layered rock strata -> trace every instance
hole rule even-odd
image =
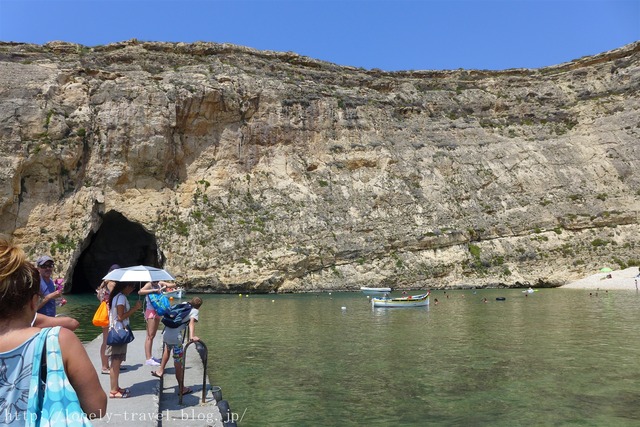
[[[464,285],[561,284],[592,273],[605,265],[618,269],[638,264],[638,212],[640,205],[640,96],[640,43],[551,67],[536,69],[384,72],[339,66],[290,53],[263,51],[217,43],[149,43],[133,40],[94,48],[56,41],[43,45],[0,43],[0,232],[10,236],[34,257],[44,252],[56,257],[58,274],[67,276],[69,289],[91,289],[112,262],[162,264],[187,287],[210,292],[242,292],[354,290],[364,285],[422,289]]]

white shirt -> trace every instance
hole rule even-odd
[[[121,321],[117,320],[118,319],[117,308],[120,304],[124,306],[124,311],[126,312],[130,310],[130,305],[125,295],[121,293],[116,295],[112,301],[112,305],[110,311],[110,325],[114,325],[114,328],[118,331],[125,329],[125,327],[129,325],[129,318],[125,318],[125,319]]]
[[[172,328],[166,327],[163,332],[163,340],[166,344],[173,345],[182,344],[182,333],[189,324],[191,319],[196,319],[194,320],[198,322],[199,310],[193,307],[185,320],[180,326],[176,328]]]

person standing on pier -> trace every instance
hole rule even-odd
[[[173,355],[176,379],[178,383],[178,395],[182,389],[182,394],[187,394],[193,391],[188,387],[184,387],[183,367],[184,365],[184,349],[183,345],[184,337],[183,333],[188,325],[188,329],[190,341],[199,341],[199,337],[195,336],[195,323],[198,321],[199,311],[203,301],[200,297],[193,297],[190,302],[191,310],[178,327],[172,327],[166,326],[163,335],[164,348],[160,366],[156,371],[152,371],[150,375],[160,378],[163,376],[165,368],[170,356],[171,351]]]
[[[130,316],[141,308],[142,304],[139,299],[132,309],[126,297],[135,289],[135,282],[116,282],[109,298],[109,313],[110,325],[117,330],[122,330],[128,327]],[[124,389],[119,387],[119,375],[122,362],[126,360],[127,344],[119,345],[107,345],[106,354],[110,359],[110,398],[125,398],[129,396],[130,390],[126,388]]]
[[[102,329],[102,342],[100,347],[101,371],[102,374],[110,374],[109,358],[106,354],[108,330],[109,326],[104,326]],[[99,301],[109,303],[109,297],[116,283],[116,282],[109,280],[103,280],[96,290],[96,295]],[[114,264],[109,268],[108,273],[120,267],[118,264]]]
[[[40,277],[40,293],[42,298],[38,306],[38,313],[40,313],[52,317],[56,317],[56,299],[62,295],[61,291],[56,289],[54,282],[51,277],[54,269],[54,260],[50,257],[45,255],[38,258],[36,264]]]
[[[149,294],[156,293],[161,294],[165,288],[171,288],[176,287],[174,283],[162,281],[156,282],[147,282],[138,292],[139,295],[145,295],[145,308],[144,315],[146,323],[146,331],[147,333],[144,347],[146,360],[144,365],[155,366],[160,366],[160,359],[157,359],[152,356],[152,352],[153,342],[159,326],[161,316],[156,311],[151,303],[149,296]]]
[[[59,326],[41,329],[31,325],[48,321],[37,313],[40,296],[40,275],[38,269],[28,262],[24,251],[4,240],[0,240],[0,336],[1,396],[0,426],[24,426],[28,420],[50,421],[57,417],[78,422],[84,419],[100,417],[105,414],[107,399],[92,363],[79,339],[71,330]],[[65,403],[67,407],[43,407],[54,399]],[[42,383],[43,373],[47,383],[46,392],[40,387],[30,385]],[[44,341],[46,344],[46,358],[42,357]],[[42,398],[41,392],[49,393],[49,398]],[[34,369],[34,363],[40,364],[40,369]],[[48,386],[55,383],[55,389]]]

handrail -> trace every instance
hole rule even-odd
[[[188,347],[192,344],[196,344],[196,349],[200,356],[201,360],[203,364],[203,376],[202,395],[201,402],[202,404],[206,403],[207,379],[208,351],[206,344],[202,340],[194,341],[190,340],[184,348],[184,360],[182,366],[182,373],[183,383],[185,382],[186,360],[187,351]],[[179,404],[182,405],[183,393],[183,388],[185,387],[180,387],[179,394]]]

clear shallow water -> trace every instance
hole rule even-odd
[[[213,384],[220,386],[233,411],[243,416],[241,426],[287,425],[393,425],[528,426],[533,425],[640,426],[640,330],[637,320],[640,314],[640,296],[634,291],[599,292],[597,297],[584,290],[549,289],[525,297],[521,290],[434,291],[429,308],[372,309],[363,295],[356,293],[285,295],[253,295],[247,298],[228,295],[205,295],[197,332],[209,347],[209,375]],[[100,331],[89,323],[97,304],[95,297],[70,295],[70,304],[62,309],[85,323],[78,332],[83,340],[94,339]],[[134,327],[144,328],[141,315],[133,321]],[[495,296],[505,296],[507,301],[497,302]]]

